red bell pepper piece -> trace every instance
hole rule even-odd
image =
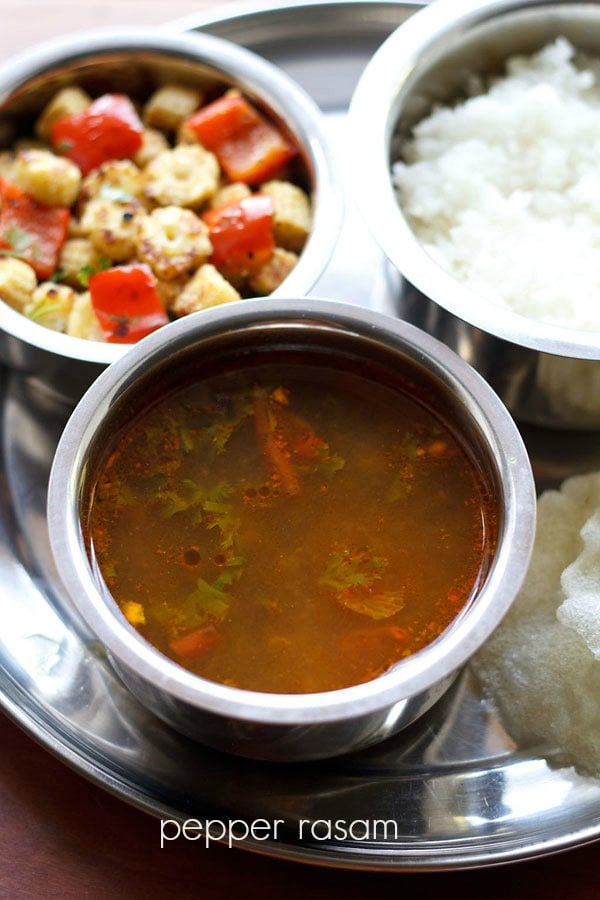
[[[170,643],[170,649],[179,657],[187,660],[191,660],[201,656],[219,642],[220,636],[214,626],[207,626],[189,633],[182,637],[175,640]]]
[[[55,271],[60,251],[67,236],[70,214],[68,208],[44,205],[38,202],[10,182],[0,178],[0,249],[3,255],[12,256],[23,260],[31,265],[40,279],[47,279]]]
[[[143,126],[129,98],[124,95],[106,94],[97,99],[86,109],[79,113],[61,119],[54,124],[51,131],[51,138],[54,148],[77,164],[84,175],[108,160],[131,158],[141,146]]]
[[[267,180],[284,164],[296,154],[296,149],[273,123],[268,121],[240,94],[232,92],[203,107],[186,121],[186,125],[194,132],[203,146],[214,153],[228,178],[233,181],[242,181],[254,186]]]
[[[232,276],[241,276],[259,267],[269,260],[275,247],[272,227],[273,211],[272,199],[265,195],[255,194],[235,203],[206,212],[202,217],[209,227],[209,235],[213,250],[211,261],[217,268]]]
[[[111,343],[134,343],[167,323],[169,319],[156,290],[156,281],[149,267],[144,265],[117,266],[91,275],[88,282],[93,307],[107,341]]]

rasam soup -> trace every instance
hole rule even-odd
[[[292,351],[258,355],[253,362],[230,363],[173,385],[123,427],[99,460],[82,514],[88,552],[126,618],[158,650],[201,677],[242,689],[281,693],[330,691],[368,681],[435,640],[477,592],[493,557],[497,526],[493,487],[459,434],[411,381],[353,360]]]

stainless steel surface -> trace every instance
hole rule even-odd
[[[469,73],[497,73],[507,56],[535,51],[562,34],[581,49],[597,56],[600,51],[600,3],[577,3],[537,0],[441,0],[415,16],[385,42],[364,72],[353,99],[351,113],[355,169],[364,175],[357,180],[355,193],[378,243],[406,279],[399,295],[398,314],[428,330],[456,350],[482,373],[518,418],[531,423],[555,427],[600,429],[600,334],[566,329],[528,319],[499,305],[485,301],[434,262],[415,237],[396,200],[390,176],[396,134],[404,134],[437,103],[450,101],[464,93]]]
[[[201,313],[161,329],[108,368],[76,406],[59,442],[48,488],[48,523],[50,540],[59,574],[77,610],[104,646],[131,691],[167,723],[215,748],[254,758],[287,762],[322,758],[363,748],[391,736],[423,714],[449,686],[455,673],[486,639],[507,611],[522,583],[527,568],[535,531],[535,491],[527,454],[510,416],[486,383],[456,355],[434,339],[400,320],[337,302],[287,298],[283,300],[252,300]],[[237,357],[253,346],[310,349],[328,355],[367,360],[380,359],[387,369],[406,370],[410,380],[425,384],[440,397],[447,414],[496,486],[499,531],[492,565],[476,597],[434,642],[372,681],[328,693],[285,695],[244,691],[196,677],[158,652],[127,623],[100,577],[89,563],[79,517],[90,471],[96,471],[95,459],[122,426],[114,411],[126,405],[129,418],[148,401],[136,389],[150,376],[156,384],[194,368],[194,361]]]
[[[272,296],[307,293],[324,270],[334,248],[342,216],[342,198],[324,133],[322,116],[313,100],[282,72],[249,51],[211,35],[189,35],[142,29],[102,29],[51,41],[0,65],[0,134],[9,135],[20,132],[31,133],[34,119],[60,85],[74,81],[94,94],[122,88],[141,100],[166,79],[238,86],[273,117],[284,122],[303,153],[313,195],[313,221],[310,237],[296,267]],[[129,346],[77,339],[39,325],[0,302],[0,360],[10,366],[36,375],[45,386],[51,386],[63,396],[77,400],[105,366],[126,354]]]
[[[19,375],[6,376],[2,393],[2,463],[0,473],[0,566],[4,614],[0,645],[0,704],[17,722],[62,759],[125,800],[162,817],[284,818],[286,827],[278,843],[240,845],[279,856],[335,866],[414,871],[465,868],[527,858],[600,839],[600,782],[552,764],[551,746],[514,746],[467,670],[427,715],[388,742],[356,755],[321,763],[274,765],[245,761],[207,750],[160,724],[121,684],[82,625],[76,621],[63,594],[54,588],[45,518],[46,487],[53,451],[70,410]],[[250,45],[308,84],[335,131],[345,128],[345,109],[358,76],[379,42],[414,9],[414,4],[368,3],[328,4],[325,17],[320,6],[299,6],[272,11],[254,7],[251,15],[239,14],[204,27]],[[540,487],[554,486],[569,473],[600,468],[600,434],[582,436],[527,428],[524,433]],[[392,819],[398,834],[378,835],[372,840],[298,838],[299,819]],[[354,285],[386,284],[380,269],[383,258],[360,222],[351,231],[363,232],[360,257],[355,244],[348,244],[348,281],[336,280],[342,300],[352,299]],[[332,261],[341,271],[343,260],[341,250]],[[334,284],[326,293],[337,297]],[[376,301],[387,297],[383,288]]]

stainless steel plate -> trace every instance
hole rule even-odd
[[[480,694],[467,670],[431,714],[394,739],[363,754],[313,764],[278,766],[245,761],[212,752],[175,734],[143,709],[119,682],[59,588],[49,553],[45,516],[46,485],[53,452],[69,411],[34,382],[6,372],[2,374],[0,500],[0,570],[4,622],[0,637],[0,703],[27,731],[82,773],[129,802],[164,818],[284,819],[277,843],[245,841],[242,846],[275,855],[331,865],[398,870],[467,868],[526,858],[600,838],[600,782],[552,765],[553,747],[515,747]],[[380,41],[416,8],[412,3],[349,2],[308,4],[238,12],[216,22],[199,17],[183,22],[186,29],[202,28],[243,43],[282,66],[311,92],[329,116],[340,167],[345,164],[345,109],[360,71]],[[339,249],[317,292],[393,313],[399,285],[351,207]],[[571,472],[600,467],[600,438],[526,433],[541,486],[551,484]],[[388,820],[397,826],[363,840],[364,826],[355,827],[355,837],[320,839],[305,826],[300,838],[299,820],[337,822]]]

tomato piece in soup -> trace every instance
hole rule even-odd
[[[191,632],[182,637],[180,637],[170,643],[170,648],[177,658],[185,660],[197,659],[202,656],[216,645],[220,639],[220,635],[214,626],[210,625]]]

